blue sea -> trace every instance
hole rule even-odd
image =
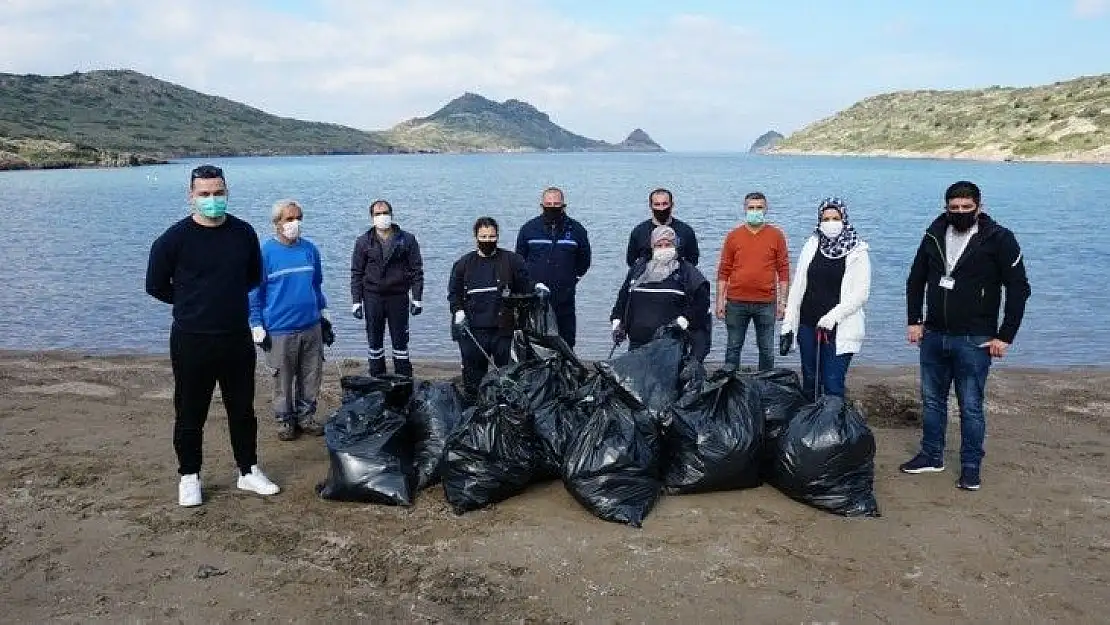
[[[446,287],[450,264],[473,245],[471,226],[476,216],[493,215],[502,225],[502,245],[512,248],[520,224],[539,213],[539,190],[552,184],[565,189],[569,213],[587,226],[594,251],[592,268],[580,284],[578,301],[579,353],[586,358],[605,358],[609,347],[608,315],[625,272],[624,255],[629,229],[648,216],[647,192],[662,185],[675,191],[676,215],[696,228],[702,251],[701,269],[712,281],[723,237],[740,220],[742,195],[758,189],[770,197],[769,218],[785,230],[793,259],[815,224],[817,202],[829,195],[848,200],[851,220],[872,249],[873,285],[867,311],[868,337],[856,362],[879,365],[916,363],[916,349],[905,343],[904,281],[923,229],[941,209],[943,190],[953,181],[967,178],[982,186],[985,210],[1015,233],[1024,250],[1032,291],[1021,331],[1004,364],[1028,366],[1107,365],[1110,361],[1110,307],[1105,274],[1110,268],[1110,251],[1104,218],[1110,191],[1110,167],[1093,165],[962,162],[938,160],[765,156],[738,154],[494,154],[282,157],[184,160],[168,165],[126,169],[0,172],[0,252],[0,349],[74,349],[94,353],[167,353],[171,309],[144,294],[144,277],[150,242],[187,213],[186,195],[189,169],[204,161],[224,167],[230,188],[230,212],[251,222],[262,237],[271,236],[270,207],[277,198],[296,198],[306,209],[305,234],[320,247],[324,260],[325,290],[337,322],[337,351],[350,356],[365,356],[364,327],[349,315],[349,265],[354,239],[369,227],[368,204],[377,197],[393,203],[396,222],[420,238],[426,269],[425,313],[413,320],[411,346],[414,359],[458,359],[457,348],[449,339]],[[711,362],[723,359],[725,328],[716,324]],[[743,364],[755,364],[754,335],[748,337]]]

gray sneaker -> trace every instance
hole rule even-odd
[[[297,425],[300,430],[304,433],[311,436],[322,436],[324,433],[324,426],[315,420],[314,416],[308,416],[298,421]]]
[[[278,424],[277,435],[280,441],[294,441],[297,437],[297,431],[293,422],[287,421],[283,421]]]

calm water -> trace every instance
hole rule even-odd
[[[415,359],[458,358],[447,327],[446,283],[450,264],[473,244],[469,227],[477,216],[490,213],[502,223],[502,243],[512,248],[519,226],[538,212],[538,191],[549,184],[565,188],[570,213],[588,227],[594,250],[593,268],[579,285],[579,352],[587,358],[604,357],[608,350],[608,313],[626,269],[623,259],[629,229],[647,215],[646,192],[659,185],[675,190],[677,215],[695,226],[703,250],[701,268],[712,280],[723,236],[738,222],[740,199],[746,191],[761,189],[771,198],[771,218],[786,230],[793,260],[814,223],[816,202],[829,194],[848,198],[852,221],[872,246],[873,286],[868,308],[868,337],[858,361],[874,364],[915,363],[916,350],[904,344],[904,279],[922,231],[939,209],[945,185],[965,177],[983,187],[988,211],[1016,234],[1023,247],[1033,292],[1022,329],[1006,363],[1028,365],[1104,365],[1110,362],[1105,271],[1110,267],[1110,249],[1105,232],[1105,199],[1110,196],[1110,168],[1103,166],[972,163],[929,161],[674,154],[561,154],[557,155],[438,155],[216,159],[229,176],[232,213],[251,222],[262,236],[270,236],[269,207],[279,197],[294,197],[306,207],[305,233],[320,246],[324,259],[325,289],[338,322],[336,348],[348,355],[365,355],[363,326],[349,316],[349,259],[355,237],[367,228],[369,200],[383,196],[394,204],[397,222],[419,236],[426,262],[425,314],[413,320],[411,348]],[[0,212],[5,235],[0,240],[4,269],[0,274],[0,348],[167,353],[170,310],[143,293],[148,246],[169,224],[186,214],[187,173],[199,161],[184,161],[170,165],[131,169],[0,173]],[[724,326],[714,328],[713,361],[723,358]],[[744,364],[755,362],[754,336],[749,335]]]

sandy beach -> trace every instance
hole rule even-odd
[[[988,443],[981,492],[957,491],[958,421],[951,419],[947,472],[937,475],[906,477],[896,469],[917,447],[916,369],[856,369],[849,375],[852,395],[863,402],[878,442],[876,490],[883,517],[845,520],[795,503],[767,486],[747,491],[664,498],[639,530],[598,520],[577,504],[558,481],[540,486],[488,510],[455,516],[437,486],[407,509],[321,501],[312,488],[326,475],[327,457],[322,438],[278,442],[268,417],[268,382],[259,370],[260,457],[264,468],[285,490],[269,499],[236,492],[223,407],[215,403],[206,432],[205,506],[186,510],[176,505],[176,462],[171,447],[172,381],[167,358],[3,351],[0,360],[0,594],[5,623],[144,622],[171,623],[255,622],[772,623],[1105,623],[1110,582],[1110,370],[995,370],[988,393]],[[333,410],[339,398],[335,367],[328,366],[323,411]],[[452,363],[418,365],[417,377],[447,377],[458,371]]]

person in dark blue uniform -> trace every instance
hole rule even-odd
[[[541,196],[542,215],[529,221],[520,229],[516,245],[516,253],[524,258],[530,277],[550,287],[551,306],[555,314],[559,334],[571,349],[575,346],[576,330],[575,297],[577,283],[589,270],[591,263],[591,249],[586,229],[577,221],[567,216],[563,192],[556,187],[545,189]]]
[[[630,269],[639,261],[650,259],[652,252],[651,235],[655,228],[662,225],[668,226],[675,230],[676,237],[675,244],[678,259],[687,261],[696,266],[699,260],[700,252],[696,236],[692,227],[673,216],[674,205],[672,192],[664,188],[657,188],[650,193],[648,201],[652,217],[638,224],[630,234],[626,254],[626,262]]]
[[[501,302],[504,295],[535,294],[545,298],[548,294],[547,287],[531,279],[523,258],[514,252],[498,247],[499,226],[492,217],[481,217],[473,224],[477,250],[462,256],[452,267],[448,288],[448,298],[452,315],[452,339],[458,342],[462,361],[462,372],[464,391],[470,397],[475,397],[480,382],[487,372],[490,360],[498,367],[509,364],[514,320],[512,310]]]
[[[369,376],[376,377],[386,374],[384,335],[387,324],[390,334],[395,375],[412,377],[413,372],[408,348],[410,317],[421,314],[424,283],[423,261],[417,238],[392,222],[393,209],[387,200],[376,200],[369,206],[373,226],[356,240],[351,263],[351,280],[352,314],[356,319],[365,320],[368,343],[368,360]]]
[[[628,273],[611,314],[613,344],[618,345],[628,339],[630,352],[650,341],[659,328],[673,323],[689,333],[691,346],[691,358],[703,363],[709,352],[711,341],[710,284],[701,272],[690,262],[677,257],[675,230],[667,226],[657,226],[651,235],[652,255],[651,260],[639,260]]]

